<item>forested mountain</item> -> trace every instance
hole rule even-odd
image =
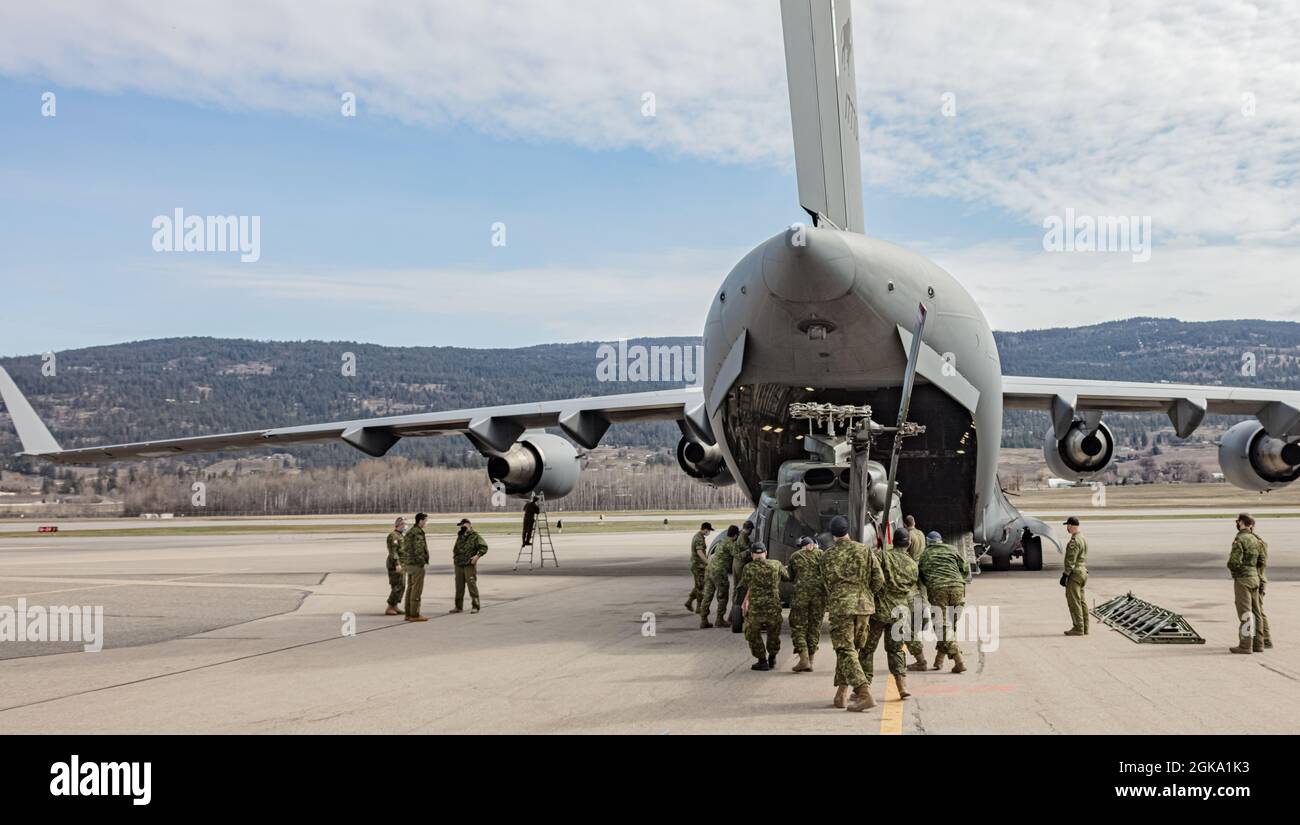
[[[443,347],[399,348],[349,342],[289,342],[184,338],[136,342],[55,353],[54,375],[43,375],[41,355],[0,359],[65,447],[402,413],[667,388],[682,382],[611,383],[598,380],[598,342],[556,344],[514,349],[478,349]],[[1182,322],[1170,319],[1138,318],[1086,327],[996,334],[1005,373],[1122,380],[1158,380],[1300,388],[1300,323],[1259,321]],[[401,440],[392,452],[425,463],[477,467],[481,461],[462,438]],[[667,447],[677,442],[677,427],[668,423],[614,426],[607,437],[607,444]],[[304,467],[350,466],[365,456],[342,445],[288,448]],[[1036,446],[1046,426],[1045,415],[1008,413],[1005,446]],[[1158,415],[1114,418],[1122,439],[1132,443],[1167,422]],[[0,413],[0,454],[8,468],[19,446],[5,413]],[[697,346],[694,337],[634,340],[628,344]],[[355,375],[344,374],[347,354],[355,355]],[[1243,375],[1243,365],[1254,364],[1254,375]]]

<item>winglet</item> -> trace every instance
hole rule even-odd
[[[7,407],[25,454],[36,456],[61,452],[61,448],[6,371],[0,366],[0,397]]]

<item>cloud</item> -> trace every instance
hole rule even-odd
[[[490,306],[493,328],[510,330],[515,339],[531,341],[608,340],[645,336],[700,335],[712,297],[723,277],[748,250],[709,250],[673,249],[649,254],[604,256],[599,264],[486,269],[458,268],[361,269],[279,267],[260,263],[255,265],[190,263],[136,269],[164,271],[200,288],[232,290],[259,301],[312,302],[354,308],[418,309],[436,330],[438,319],[461,318],[483,304]]]
[[[1044,252],[1006,241],[952,249],[923,250],[964,285],[980,304],[994,329],[1011,331],[1062,326],[1080,326],[1133,316],[1177,317],[1184,320],[1294,317],[1296,309],[1278,305],[1279,296],[1294,294],[1296,256],[1294,248],[1265,245],[1217,245],[1156,248],[1148,262],[1136,263],[1128,253],[1086,252]]]
[[[445,268],[377,269],[302,268],[267,265],[188,263],[167,266],[164,271],[199,288],[233,291],[254,301],[346,307],[364,315],[366,309],[409,309],[414,295],[430,296],[414,304],[436,330],[438,318],[451,319],[487,301],[494,331],[508,330],[516,341],[610,340],[643,336],[699,335],[712,297],[723,277],[748,250],[676,249],[653,253],[619,255],[596,263],[498,269]],[[1285,317],[1296,309],[1278,305],[1277,296],[1294,292],[1293,249],[1276,246],[1193,246],[1156,249],[1147,263],[1135,263],[1129,253],[1083,252],[1046,252],[1013,242],[991,242],[956,248],[917,248],[953,275],[974,296],[994,329],[1010,331],[1061,326],[1079,326],[1136,316],[1178,317],[1187,320]],[[338,335],[338,330],[321,329],[315,337]]]
[[[1031,8],[1018,1],[915,3],[886,0],[855,5],[855,34],[866,185],[883,191],[939,196],[1006,210],[1031,227],[1068,206],[1085,213],[1152,215],[1158,239],[1296,238],[1295,186],[1300,170],[1300,19],[1290,2],[1063,3]],[[651,3],[565,2],[470,3],[348,2],[169,3],[122,0],[93,13],[77,0],[47,0],[0,11],[0,72],[107,92],[129,90],[208,105],[337,117],[340,91],[356,91],[363,113],[431,126],[456,121],[493,134],[569,142],[590,147],[641,147],[652,151],[791,168],[791,139],[777,3],[665,1]],[[656,94],[656,118],[641,117],[642,93]],[[955,95],[957,116],[945,118],[939,109],[944,93]]]

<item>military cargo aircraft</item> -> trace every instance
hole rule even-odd
[[[889,526],[902,516],[892,486],[907,494],[906,510],[923,524],[990,556],[994,569],[1008,569],[1016,556],[1031,570],[1041,567],[1044,540],[1057,544],[1048,525],[1018,512],[997,482],[1003,408],[1038,409],[1051,414],[1043,452],[1053,476],[1070,481],[1091,479],[1106,470],[1115,455],[1115,440],[1101,416],[1108,411],[1167,412],[1179,437],[1193,433],[1207,413],[1249,416],[1226,433],[1218,453],[1225,477],[1237,486],[1256,491],[1274,490],[1300,479],[1300,391],[1003,376],[993,334],[980,307],[957,279],[921,255],[864,234],[852,33],[849,0],[781,0],[781,9],[800,205],[812,218],[759,243],[735,265],[712,297],[703,331],[704,375],[699,387],[386,417],[62,450],[8,375],[0,369],[0,388],[27,456],[65,464],[105,462],[318,442],[344,442],[371,456],[383,456],[402,438],[463,434],[488,460],[488,477],[511,495],[555,500],[573,490],[581,470],[579,448],[594,449],[612,424],[653,419],[676,420],[681,430],[677,459],[688,477],[709,485],[740,484],[755,504],[757,535],[781,559],[801,532],[823,532],[830,518],[851,508],[848,429],[794,413],[809,406],[903,410],[908,370],[916,377],[908,418],[925,429],[905,437],[894,475],[874,459],[865,465],[873,518]],[[918,304],[929,314],[911,360]],[[891,453],[902,432],[880,434]]]

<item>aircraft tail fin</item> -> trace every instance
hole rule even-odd
[[[863,200],[859,148],[859,129],[853,54],[850,0],[781,0],[782,21],[800,203],[819,224],[826,222],[841,230],[864,233]]]
[[[7,372],[0,366],[0,399],[5,403],[23,448],[24,454],[38,456],[61,452],[61,448]]]

